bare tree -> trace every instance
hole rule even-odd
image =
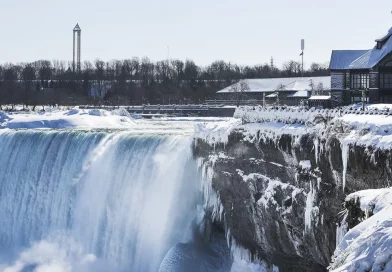
[[[276,90],[275,95],[276,93],[276,105],[279,106],[280,104],[280,97],[283,91],[285,91],[285,86],[282,84],[280,84]]]
[[[236,104],[238,108],[244,97],[244,93],[248,92],[250,89],[248,84],[243,80],[241,80],[241,81],[231,87],[230,90],[235,96]]]

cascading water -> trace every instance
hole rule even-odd
[[[42,131],[7,131],[0,132],[0,264],[0,271],[157,271],[162,260],[171,247],[180,242],[188,242],[192,234],[192,222],[196,221],[197,207],[200,202],[200,173],[196,162],[192,159],[190,138],[183,136],[133,135],[126,132]]]

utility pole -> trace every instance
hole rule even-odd
[[[302,51],[300,55],[302,56],[302,76],[304,76],[304,56],[305,40],[303,39],[301,39],[301,51]]]

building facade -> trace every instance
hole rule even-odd
[[[336,50],[332,51],[330,64],[331,78],[331,103],[332,107],[358,103],[363,101],[367,103],[392,103],[392,27],[388,33],[380,38],[375,40],[376,44],[373,49],[367,50]]]

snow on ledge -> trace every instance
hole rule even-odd
[[[25,129],[48,128],[54,129],[75,128],[124,128],[131,127],[135,124],[134,122],[125,109],[120,109],[111,111],[95,109],[91,110],[82,110],[78,108],[74,108],[70,110],[57,110],[38,113],[33,112],[29,113],[10,113],[0,112],[0,128],[19,129]]]
[[[330,271],[334,272],[353,271],[392,271],[392,188],[387,189],[367,190],[357,192],[347,196],[346,200],[355,199],[359,199],[361,203],[361,209],[365,210],[372,208],[374,215],[362,222],[345,234],[342,240],[336,249],[333,258],[333,262],[330,267]]]
[[[376,149],[388,150],[392,149],[392,112],[382,104],[382,111],[376,107],[368,107],[369,110],[364,112],[357,108],[345,109],[318,110],[312,109],[309,110],[295,107],[278,108],[276,107],[243,107],[237,108],[233,118],[226,122],[218,122],[210,124],[201,123],[196,126],[195,133],[195,139],[201,139],[212,146],[218,143],[227,144],[230,133],[235,130],[242,131],[245,136],[245,140],[252,141],[258,137],[276,140],[283,134],[287,134],[295,136],[300,136],[306,133],[315,133],[323,137],[334,134],[340,138],[343,145],[348,151],[348,146],[355,145],[372,147]]]

